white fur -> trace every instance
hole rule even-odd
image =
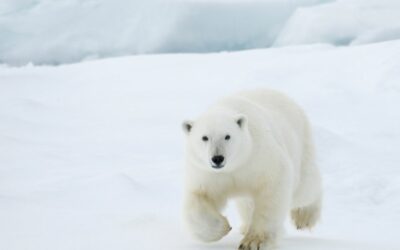
[[[286,216],[291,212],[292,218],[298,229],[311,228],[317,221],[320,214],[322,194],[320,175],[314,161],[313,141],[308,121],[302,110],[286,96],[271,90],[257,90],[238,93],[219,101],[195,121],[183,123],[187,135],[186,156],[186,195],[184,211],[187,223],[192,233],[201,240],[208,241],[219,240],[231,230],[228,220],[220,213],[229,198],[237,199],[238,209],[243,221],[242,230],[244,237],[238,249],[274,249],[281,233]],[[225,159],[223,168],[218,169],[212,168],[211,157],[216,154],[223,155]],[[202,136],[207,136],[208,141],[203,141]],[[226,141],[225,137],[229,134],[231,138]]]

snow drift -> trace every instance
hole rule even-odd
[[[204,52],[243,49],[268,46],[272,44],[277,34],[285,22],[297,7],[316,4],[327,0],[299,0],[295,1],[285,0],[227,1],[219,0],[213,1],[145,0],[117,0],[113,1],[105,0],[69,0],[65,1],[37,0],[6,0],[0,4],[0,62],[18,65],[33,62],[39,64],[57,64],[78,61],[89,58],[116,56],[128,54],[170,52]]]
[[[275,42],[276,46],[299,44],[324,43],[330,43],[336,45],[343,45],[368,43],[389,40],[400,39],[400,2],[391,0],[339,0],[334,2],[322,5],[303,8],[298,8],[288,21]]]
[[[21,65],[31,62],[38,64],[58,64],[74,62],[88,59],[118,56],[130,54],[187,52],[215,52],[289,45],[315,43],[329,43],[335,45],[354,45],[396,39],[400,39],[400,2],[395,0],[346,0],[333,2],[329,0],[216,0],[212,1],[194,0],[183,1],[177,0],[114,0],[72,0],[62,1],[40,0],[5,0],[0,2],[0,63],[15,65]]]

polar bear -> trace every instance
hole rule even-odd
[[[182,122],[186,137],[185,197],[184,214],[189,230],[199,239],[207,242],[219,240],[231,230],[228,220],[220,213],[228,199],[235,199],[242,222],[241,232],[244,236],[239,246],[239,250],[275,249],[278,243],[286,216],[290,211],[293,222],[298,229],[312,228],[320,217],[322,193],[320,173],[315,163],[313,141],[309,123],[302,109],[287,97],[276,91],[263,89],[243,92],[224,98],[210,108],[196,120]]]

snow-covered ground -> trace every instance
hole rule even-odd
[[[220,242],[207,245],[194,241],[182,227],[181,219],[183,134],[180,121],[197,115],[216,99],[242,89],[261,87],[276,88],[290,95],[305,108],[313,124],[317,144],[319,163],[324,177],[325,197],[322,223],[311,232],[297,232],[288,224],[287,233],[282,243],[282,250],[380,249],[387,250],[399,249],[400,199],[400,39],[390,42],[344,47],[319,44],[212,54],[176,54],[129,56],[54,67],[46,66],[0,67],[0,250],[48,250],[171,249],[235,249],[240,239],[238,231],[239,223],[234,209],[229,207],[226,213],[232,221],[233,231]]]

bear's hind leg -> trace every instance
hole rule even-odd
[[[306,130],[304,149],[300,172],[299,180],[300,184],[297,188],[293,198],[292,204],[291,217],[294,224],[298,229],[311,229],[318,221],[320,217],[322,204],[322,189],[321,176],[318,168],[315,162],[315,153],[309,125],[307,125],[307,132]]]
[[[304,229],[311,229],[316,224],[320,217],[321,209],[321,197],[318,198],[318,199],[309,205],[305,206],[306,207],[293,208],[291,211],[291,217],[293,222],[297,229],[301,230]]]

